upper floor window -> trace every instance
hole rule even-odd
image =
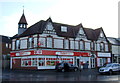
[[[20,47],[20,40],[16,40],[16,49],[17,51]]]
[[[9,44],[9,49],[11,49],[11,44]]]
[[[100,51],[100,43],[95,44],[97,45],[97,51]]]
[[[103,51],[104,51],[104,47],[105,49],[104,44],[103,42],[101,43],[100,44],[100,50]]]
[[[37,47],[38,45],[38,41],[37,43],[38,38],[36,36],[34,39],[34,47]]]
[[[20,40],[20,49],[26,49],[27,47],[27,39],[24,39]]]
[[[47,46],[48,48],[52,48],[52,37],[47,37]]]
[[[61,26],[61,32],[67,32],[67,27],[65,26]]]
[[[44,38],[40,37],[38,41],[38,46],[41,47],[46,47],[46,38]]]
[[[15,50],[15,41],[12,41],[12,50]]]
[[[28,39],[28,48],[32,48],[33,46],[33,38],[32,37]]]
[[[91,42],[91,50],[92,50],[96,49],[94,48],[94,44],[95,43]]]
[[[105,51],[108,51],[108,44],[105,44]]]
[[[63,49],[63,41],[64,43],[63,39],[54,39],[54,48],[58,48]]]
[[[79,42],[77,41],[75,41],[75,48],[73,49],[79,49]]]
[[[80,41],[80,50],[84,50],[84,41]]]
[[[6,48],[8,48],[8,43],[6,43]]]
[[[70,40],[66,39],[64,41],[64,49],[69,49],[69,41]]]
[[[90,50],[90,42],[85,42],[85,50]]]
[[[75,44],[73,40],[70,40],[70,49],[75,49],[74,46],[75,48],[74,44]]]

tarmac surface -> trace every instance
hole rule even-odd
[[[120,83],[118,82],[120,82],[120,73],[116,73],[112,75],[107,74],[101,75],[99,74],[97,69],[83,69],[80,73],[80,71],[73,72],[75,71],[67,72],[58,72],[55,70],[42,70],[36,71],[38,70],[34,71],[36,70],[6,70],[2,71],[2,76],[0,76],[2,80],[3,83],[5,82],[9,82],[8,81],[12,83],[15,82],[30,82],[34,83],[35,82],[39,82],[43,81],[44,82],[49,81],[54,82],[52,81],[56,82],[69,81],[75,82],[73,81],[83,81],[87,82],[92,81],[96,81],[111,82],[111,81],[115,83],[116,82]]]

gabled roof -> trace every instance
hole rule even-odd
[[[72,38],[76,38],[81,27],[82,28],[83,28],[84,31],[88,40],[97,41],[100,35],[101,31],[103,31],[103,29],[101,28],[96,29],[86,28],[83,27],[82,24],[76,25],[76,26],[65,24],[53,22],[51,18],[49,17],[46,21],[42,20],[36,23],[28,28],[27,29],[27,30],[20,35],[13,36],[15,37],[13,38],[23,37],[32,35],[37,34],[42,34],[45,29],[48,22],[51,22],[52,25],[55,30],[56,34],[57,35],[61,37]],[[67,32],[62,32],[61,30],[61,26],[66,26],[67,28]]]
[[[107,37],[108,41],[113,45],[119,45],[120,47],[120,42],[117,38]]]
[[[52,22],[51,18],[47,19],[46,21],[42,20],[29,27],[25,32],[22,32],[24,33],[20,35],[17,37],[22,37],[31,35],[36,34],[42,34],[45,29],[47,24],[49,21],[53,23],[52,24],[55,30],[57,35],[63,37],[68,37],[75,38],[76,37],[79,30],[79,27],[77,26],[75,26],[64,24]],[[61,32],[61,26],[66,26],[67,28],[67,32]]]
[[[19,24],[27,24],[27,23],[24,13],[23,13],[18,23]]]
[[[88,28],[84,28],[83,26],[83,29],[86,35],[88,40],[90,40],[97,41],[100,35],[101,31],[102,31],[104,30],[101,28],[94,29]],[[107,39],[105,33],[104,35],[107,41]],[[105,32],[103,32],[103,33],[104,33]]]

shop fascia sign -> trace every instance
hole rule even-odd
[[[26,55],[31,55],[31,52],[20,52],[15,54],[17,55],[15,56]]]
[[[74,55],[74,53],[72,52],[56,52],[56,55]]]
[[[36,50],[35,49],[34,54],[42,54],[42,50]]]

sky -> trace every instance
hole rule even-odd
[[[107,37],[113,37],[117,38],[118,36],[118,4],[119,0],[0,0],[0,35],[10,36],[11,37],[18,33],[18,23],[22,14],[23,14],[23,5],[24,7],[24,12],[26,19],[28,23],[28,27],[32,25],[41,20],[47,20],[50,16],[52,20],[54,22],[55,22],[72,25],[77,25],[81,23],[82,23],[83,27],[90,28],[94,29],[102,27]]]

